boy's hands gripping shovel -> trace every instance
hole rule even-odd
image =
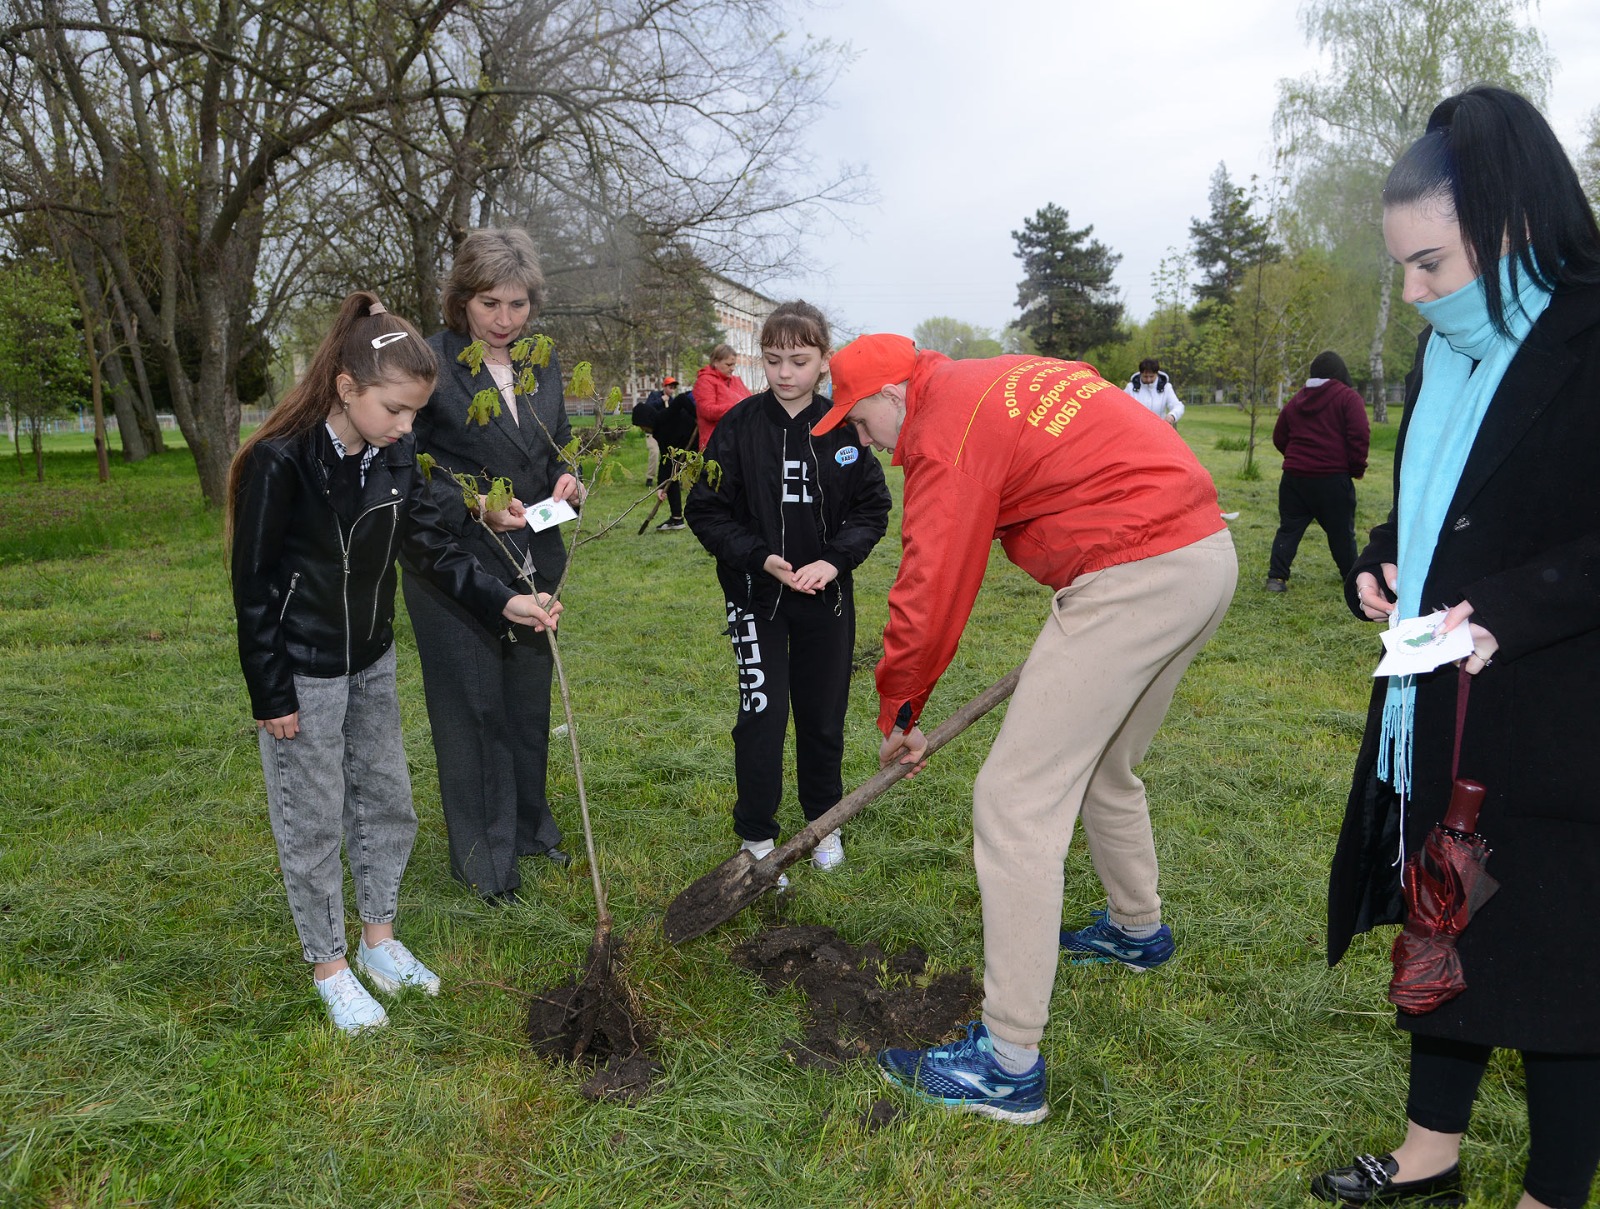
[[[812,852],[823,837],[857,814],[891,786],[923,765],[895,762],[889,764],[765,858],[759,860],[742,850],[679,894],[667,908],[662,926],[668,942],[679,944],[705,934],[730,919],[776,885],[783,871]],[[926,758],[1012,694],[1021,671],[1020,665],[951,715],[927,737]]]

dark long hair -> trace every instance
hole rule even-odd
[[[347,373],[362,390],[384,381],[435,381],[438,374],[437,357],[410,322],[385,310],[374,293],[359,290],[345,297],[332,326],[315,353],[306,372],[268,416],[264,423],[242,444],[231,465],[227,490],[226,541],[231,545],[234,517],[245,462],[251,449],[262,440],[305,432],[325,421],[340,401],[336,378]],[[405,337],[384,341],[381,337],[402,332]]]
[[[1510,334],[1497,267],[1504,246],[1510,250],[1510,284],[1515,292],[1520,271],[1550,290],[1560,285],[1600,283],[1600,229],[1570,161],[1548,122],[1527,99],[1507,89],[1481,84],[1444,100],[1431,113],[1425,133],[1395,162],[1382,193],[1385,207],[1436,201],[1452,206],[1466,250],[1483,283],[1491,322],[1502,335]]]

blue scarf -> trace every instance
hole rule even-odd
[[[1551,294],[1522,269],[1513,293],[1509,257],[1501,257],[1499,272],[1509,336],[1498,334],[1491,323],[1481,277],[1443,298],[1417,304],[1417,309],[1434,330],[1425,352],[1423,386],[1413,407],[1402,459],[1397,507],[1399,543],[1397,619],[1419,616],[1422,589],[1430,569],[1438,537],[1482,421],[1506,371],[1529,331],[1548,304]],[[1415,690],[1414,676],[1389,677],[1386,691],[1378,756],[1378,777],[1391,782],[1403,800],[1410,791]]]

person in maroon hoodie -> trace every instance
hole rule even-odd
[[[1367,464],[1370,430],[1364,399],[1353,388],[1346,365],[1337,353],[1325,350],[1312,361],[1307,382],[1281,411],[1274,429],[1273,444],[1285,456],[1279,491],[1280,524],[1272,544],[1266,590],[1285,593],[1292,563],[1304,532],[1313,520],[1323,529],[1341,578],[1347,576],[1357,556],[1354,522],[1356,502],[1353,480],[1363,476]]]

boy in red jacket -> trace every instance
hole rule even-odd
[[[991,543],[998,537],[1008,557],[1055,593],[1049,615],[1024,668],[1003,725],[974,788],[975,863],[984,914],[985,1000],[982,1018],[961,1042],[924,1051],[886,1050],[878,1057],[885,1076],[934,1102],[1026,1125],[1046,1117],[1044,1064],[1038,1053],[1060,948],[1074,961],[1115,961],[1140,972],[1168,960],[1174,947],[1157,892],[1157,864],[1143,784],[1133,773],[1158,728],[1183,672],[1222,620],[1236,584],[1237,564],[1211,480],[1177,432],[1084,364],[1023,355],[956,362],[895,335],[870,335],[842,348],[831,360],[835,404],[813,432],[850,422],[864,443],[888,451],[904,470],[902,562],[890,595],[883,657],[877,668],[882,762],[921,763],[927,743],[915,721],[956,648],[983,578]],[[1065,856],[1079,814],[1108,902],[1085,929],[1060,931]],[[896,729],[902,709],[913,724]]]

